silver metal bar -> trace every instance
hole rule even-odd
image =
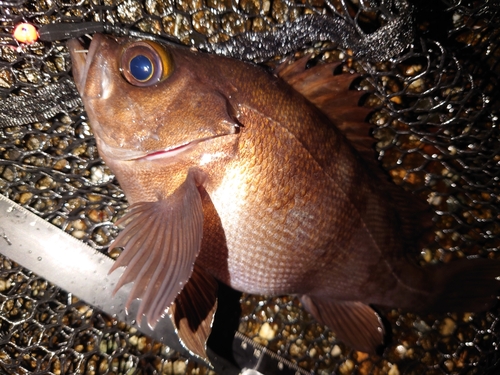
[[[112,297],[112,292],[120,276],[119,270],[108,276],[108,271],[113,264],[113,260],[27,210],[0,194],[0,253],[68,292],[70,292],[87,303],[124,322],[129,324],[148,336],[161,342],[185,356],[190,357],[188,353],[180,344],[171,321],[167,318],[160,321],[153,331],[148,325],[141,327],[137,326],[134,319],[138,306],[138,301],[134,301],[128,313],[124,310],[126,299],[131,288],[130,284],[123,287]]]

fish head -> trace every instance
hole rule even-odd
[[[236,109],[230,104],[231,89],[218,74],[211,74],[211,58],[207,55],[197,54],[185,47],[162,44],[152,41],[95,34],[87,50],[81,40],[73,39],[68,44],[73,64],[73,74],[77,88],[81,95],[97,142],[99,153],[117,176],[125,191],[128,180],[142,178],[134,175],[134,170],[148,170],[147,176],[160,175],[173,165],[182,164],[184,169],[194,166],[198,167],[232,153],[239,133],[239,125],[236,119]],[[158,176],[159,181],[165,176]]]

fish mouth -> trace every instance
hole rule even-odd
[[[222,134],[202,138],[171,147],[163,149],[159,149],[151,152],[144,153],[141,155],[132,157],[127,161],[151,161],[163,159],[171,159],[192,149],[201,143],[209,141],[220,137],[235,134],[238,132],[234,132],[236,133]]]

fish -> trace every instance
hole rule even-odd
[[[141,299],[137,320],[153,326],[168,315],[176,326],[181,342],[195,355],[206,358],[206,343],[217,306],[217,281],[243,292],[269,296],[296,295],[316,320],[332,329],[340,340],[360,352],[375,353],[385,344],[386,329],[377,309],[399,308],[415,312],[483,311],[494,305],[499,288],[500,262],[486,259],[460,259],[447,264],[420,266],[414,260],[432,231],[428,205],[392,182],[377,163],[367,116],[370,110],[359,105],[363,92],[350,89],[354,75],[334,73],[338,63],[310,64],[310,56],[282,63],[276,70],[167,43],[95,33],[88,48],[80,38],[68,41],[75,83],[83,101],[100,155],[115,175],[130,205],[128,212],[115,223],[123,228],[111,246],[124,248],[110,272],[125,267],[117,288],[133,282],[129,300]]]

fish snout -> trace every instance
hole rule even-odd
[[[109,97],[111,90],[110,86],[114,79],[114,76],[119,69],[113,65],[119,55],[119,51],[120,45],[116,39],[110,36],[99,34],[94,34],[89,45],[86,38],[71,39],[67,43],[73,64],[72,68],[74,80],[78,90],[83,99],[92,98],[97,99]]]

